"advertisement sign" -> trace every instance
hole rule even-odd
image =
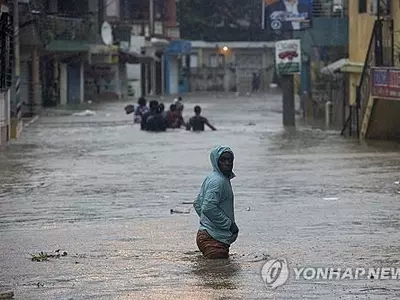
[[[277,41],[275,44],[275,58],[276,70],[279,75],[292,74],[296,74],[300,73],[301,69],[301,47],[300,40],[285,40],[281,41]]]
[[[263,21],[262,19],[263,29],[270,29],[274,31],[278,31],[283,32],[301,30],[311,28],[311,24],[313,7],[313,0],[263,0]]]
[[[379,67],[371,68],[371,97],[377,97],[386,98],[396,100],[400,100],[400,69],[392,68]]]

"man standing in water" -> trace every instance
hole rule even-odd
[[[194,107],[195,116],[191,117],[186,125],[186,130],[190,131],[188,130],[192,129],[194,131],[204,131],[204,125],[206,125],[211,129],[214,131],[217,129],[212,125],[209,122],[206,117],[201,116],[201,107],[197,105],[197,106]]]
[[[234,211],[234,196],[230,180],[236,176],[233,172],[233,167],[234,155],[232,150],[228,147],[219,146],[211,151],[210,158],[213,170],[204,180],[194,205],[195,210],[200,218],[200,226],[197,235],[196,241],[199,249],[205,258],[214,259],[224,259],[229,258],[229,249],[231,244],[237,240],[239,230],[235,222]]]

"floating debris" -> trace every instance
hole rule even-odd
[[[339,200],[339,198],[335,197],[325,197],[327,198],[323,198],[323,200],[332,201]]]
[[[249,207],[248,206],[246,210],[249,211],[252,209]]]
[[[182,204],[187,205],[192,205],[195,203],[193,202],[184,202],[186,201],[182,202]]]
[[[14,293],[13,291],[9,291],[3,292],[0,291],[0,299],[3,300],[14,299]]]
[[[188,210],[184,210],[170,209],[170,213],[173,214],[190,214],[190,209]]]
[[[74,113],[73,116],[92,116],[96,115],[96,112],[89,110],[84,110],[86,111],[78,112]]]
[[[45,252],[41,251],[40,253],[36,254],[31,254],[31,260],[34,261],[38,262],[47,261],[50,259],[48,258],[59,258],[63,256],[67,256],[67,252],[63,251],[64,252],[60,253],[60,249],[56,250],[55,251],[56,254],[49,254]]]

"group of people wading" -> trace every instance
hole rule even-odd
[[[185,122],[182,114],[184,107],[182,97],[176,98],[170,106],[168,111],[165,111],[165,107],[164,104],[152,99],[147,107],[147,100],[141,96],[138,101],[138,105],[134,113],[134,122],[141,125],[141,130],[160,132],[165,131],[169,128],[186,128],[186,130],[200,131],[204,131],[206,124],[212,131],[217,130],[214,126],[210,124],[208,120],[201,115],[201,107],[197,105],[194,108],[195,115],[190,118],[188,122]]]

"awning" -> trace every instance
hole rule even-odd
[[[155,56],[145,55],[135,52],[128,52],[120,50],[119,53],[120,62],[125,63],[133,64],[150,63],[153,61],[160,61],[160,59],[159,58]]]
[[[321,69],[321,73],[327,75],[331,75],[337,72],[357,73],[361,73],[363,69],[364,64],[360,63],[351,62],[350,60],[346,58],[342,58],[342,59],[336,61],[322,68]]]

